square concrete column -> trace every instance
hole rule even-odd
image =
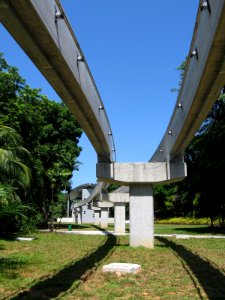
[[[108,228],[108,208],[101,208],[101,217],[100,226],[103,230],[104,229]]]
[[[68,195],[67,200],[67,218],[71,217],[70,216],[70,199]]]
[[[100,210],[94,210],[94,225],[99,226],[100,224]]]
[[[73,222],[77,223],[76,216],[76,209],[72,209],[72,216]]]
[[[108,198],[113,204],[114,202],[114,232],[120,234],[125,234],[125,204],[129,202],[129,195],[130,194],[126,193],[115,192],[113,193],[108,194]]]
[[[125,234],[125,203],[114,203],[114,232],[117,234]]]
[[[76,224],[82,224],[82,207],[77,207],[79,208],[75,208],[74,211],[75,220]]]
[[[108,201],[96,201],[95,203],[94,201],[94,206],[95,206],[101,209],[101,216],[100,227],[104,229],[108,227],[108,212],[109,208],[114,206],[114,204]]]
[[[143,246],[149,248],[154,248],[154,221],[153,198],[153,189],[152,185],[146,184],[131,184],[130,187],[130,246],[134,247]]]

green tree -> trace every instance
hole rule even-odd
[[[210,217],[213,225],[213,219],[219,217],[222,226],[224,226],[225,214],[225,188],[221,174],[223,174],[225,166],[224,150],[225,132],[225,89],[223,89],[219,98],[215,103],[201,127],[186,150],[184,155],[188,168],[188,175],[186,179],[181,182],[175,184],[176,188],[172,185],[164,186],[160,186],[155,189],[155,206],[159,215],[169,216],[178,214],[183,215],[189,215],[203,217]],[[186,64],[186,60],[177,68],[180,72],[180,78],[183,79]],[[182,85],[180,81],[179,86]],[[173,89],[178,91],[180,89]]]
[[[225,130],[225,95],[223,92],[214,105],[208,116],[185,153],[185,158],[187,162],[189,175],[188,176],[184,183],[184,187],[189,186],[189,194],[192,193],[193,204],[195,205],[197,215],[207,216],[211,218],[219,217],[223,226],[224,226],[225,211],[225,201],[224,197],[225,191],[223,176],[222,176],[225,166],[224,152]]]
[[[32,173],[32,185],[28,196],[31,202],[35,203],[44,216],[46,222],[50,216],[50,205],[57,200],[59,192],[65,189],[69,190],[71,185],[70,182],[74,170],[78,170],[79,163],[77,159],[82,148],[78,146],[79,138],[81,137],[82,131],[78,123],[70,113],[63,103],[58,103],[50,100],[45,96],[40,94],[40,90],[30,88],[19,74],[17,69],[8,65],[3,56],[4,55],[0,55],[0,105],[1,103],[0,113],[4,123],[13,128],[23,137],[25,148],[29,150],[31,154],[31,159],[29,163]]]
[[[39,215],[33,207],[28,203],[23,203],[18,195],[17,189],[13,186],[0,183],[0,235],[6,235],[18,232],[24,233],[28,233],[35,230],[36,226],[39,221]]]
[[[29,187],[31,179],[30,169],[25,165],[24,161],[30,159],[30,153],[22,145],[22,139],[20,135],[13,129],[9,127],[0,124],[0,175],[1,173],[0,182],[2,183],[9,184],[18,188],[25,190]]]
[[[31,178],[30,170],[25,163],[25,161],[29,160],[29,153],[22,145],[22,137],[13,129],[1,124],[0,127],[0,195],[0,234],[5,233],[6,234],[23,230],[32,228],[30,226],[29,214],[34,211],[30,206],[21,202],[26,200],[26,195],[30,186]]]

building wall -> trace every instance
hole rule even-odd
[[[94,211],[88,208],[88,205],[84,205],[86,206],[82,206],[82,223],[94,223]],[[87,199],[90,195],[92,191],[92,189],[82,189],[82,200],[83,200]]]
[[[90,209],[89,209],[87,205],[86,205],[82,207],[82,223],[94,223],[94,211]]]

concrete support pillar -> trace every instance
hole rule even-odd
[[[72,214],[73,222],[77,223],[76,210],[77,209],[72,209]]]
[[[153,189],[152,185],[148,184],[131,184],[130,187],[130,246],[134,247],[143,246],[149,248],[154,248],[154,221],[153,198]]]
[[[100,226],[103,230],[104,229],[108,228],[108,208],[101,208],[101,219]]]
[[[74,211],[75,220],[76,224],[82,224],[82,207],[77,207],[79,208],[75,208]]]
[[[78,218],[78,224],[82,224],[82,216],[83,210],[82,205],[79,209]]]
[[[67,201],[67,218],[71,217],[70,216],[70,198],[68,194]]]
[[[99,226],[100,224],[100,210],[95,210],[94,213],[94,225]]]
[[[120,234],[125,234],[125,204],[129,202],[129,195],[130,194],[126,193],[114,192],[116,193],[112,193],[108,194],[108,198],[113,204],[114,202],[114,232]]]
[[[114,232],[117,234],[125,234],[125,203],[114,203]]]
[[[108,220],[109,208],[114,206],[114,204],[109,202],[110,201],[96,201],[95,203],[94,201],[94,206],[99,208],[100,210],[101,208],[101,216],[100,227],[104,229],[108,227]]]

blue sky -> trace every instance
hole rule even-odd
[[[175,69],[185,58],[188,54],[197,12],[199,0],[157,0],[60,0],[81,47],[96,83],[107,112],[113,132],[116,148],[117,162],[147,162],[158,145],[166,129],[178,94],[169,92],[171,88],[178,86],[179,78],[179,72]],[[53,100],[60,101],[59,98],[36,68],[10,36],[0,23],[0,51],[4,53],[8,63],[19,68],[21,74],[31,87],[41,88],[43,93]],[[95,167],[97,158],[94,149],[84,134],[80,141],[83,151],[78,159],[82,162],[79,172],[75,172],[72,181],[74,187],[81,184],[96,181]]]

